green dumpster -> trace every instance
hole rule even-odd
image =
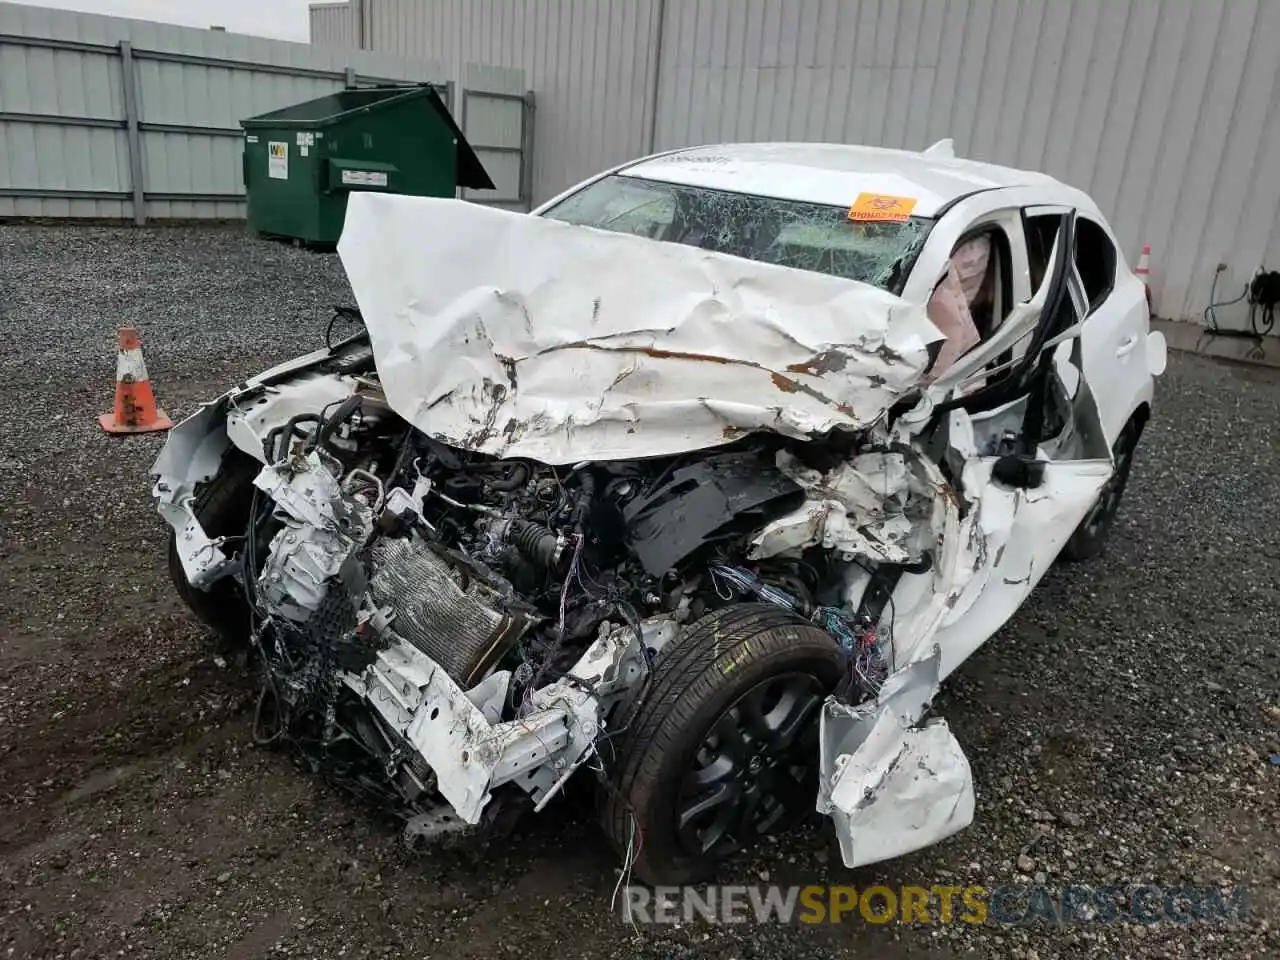
[[[250,227],[259,233],[321,244],[336,243],[340,236],[349,194],[359,189],[422,196],[455,196],[457,188],[494,189],[493,183],[436,92],[429,85],[344,90],[240,122],[245,132],[243,171]]]

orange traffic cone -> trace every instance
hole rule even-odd
[[[1150,259],[1151,249],[1149,244],[1144,244],[1138,263],[1133,272],[1141,280],[1144,285],[1148,307],[1150,308],[1152,303],[1152,296],[1150,284]]]
[[[158,431],[170,429],[174,425],[163,410],[158,408],[148,377],[142,353],[140,339],[137,328],[123,327],[118,330],[118,355],[115,400],[113,412],[100,415],[99,422],[108,433],[137,433]]]

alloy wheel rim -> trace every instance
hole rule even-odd
[[[681,847],[691,855],[723,857],[761,837],[786,827],[812,806],[817,777],[818,727],[816,720],[826,692],[815,676],[802,673],[791,673],[762,680],[735,701],[710,726],[695,754],[694,762],[681,781],[675,810],[676,828]]]

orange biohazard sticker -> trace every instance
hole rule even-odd
[[[848,219],[854,221],[902,222],[908,220],[917,202],[917,198],[870,193],[860,193],[848,212]]]

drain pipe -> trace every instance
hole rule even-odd
[[[657,0],[657,22],[651,82],[649,92],[651,110],[646,138],[646,154],[656,153],[656,141],[660,86],[667,6],[667,0]]]

